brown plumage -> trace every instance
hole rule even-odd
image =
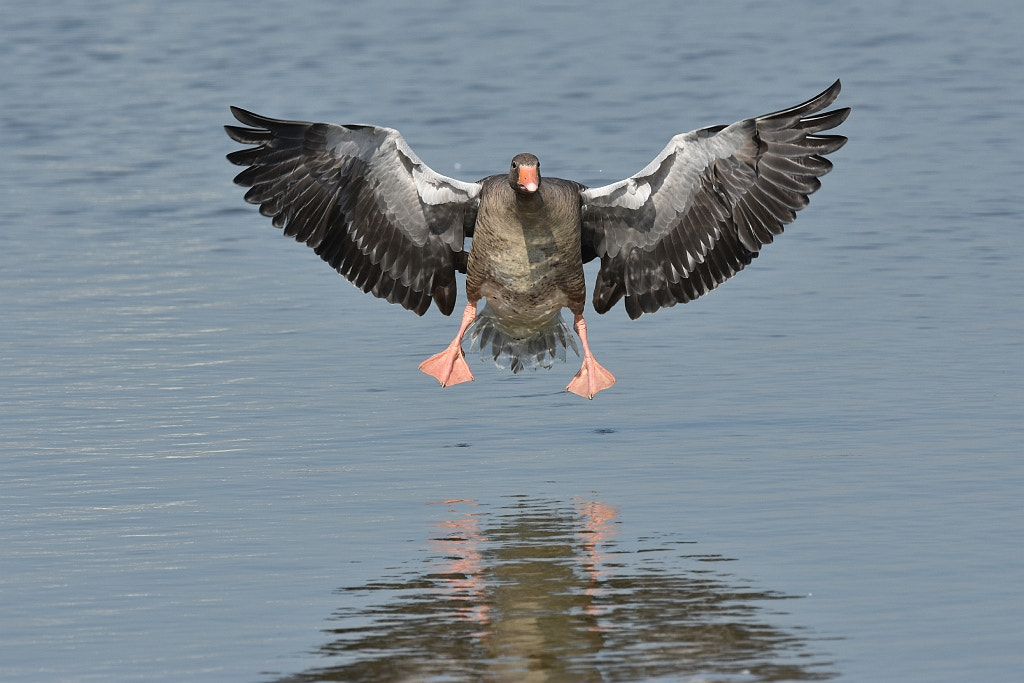
[[[530,153],[515,156],[508,172],[470,184],[440,175],[421,162],[396,130],[364,125],[343,126],[269,119],[232,107],[232,114],[247,127],[225,126],[232,139],[252,147],[227,155],[230,162],[247,167],[234,180],[250,188],[245,197],[287,234],[306,244],[360,289],[422,315],[432,302],[446,315],[454,311],[457,272],[466,272],[467,301],[460,330],[448,348],[420,365],[444,386],[472,379],[460,343],[471,327],[475,346],[516,370],[549,364],[576,343],[561,317],[561,308],[569,308],[583,348],[584,364],[567,389],[589,398],[614,383],[614,378],[592,358],[582,313],[586,294],[582,265],[597,257],[601,261],[593,296],[594,310],[603,314],[622,299],[630,318],[700,297],[742,269],[793,220],[832,165],[824,156],[845,144],[844,136],[818,134],[838,126],[849,115],[849,108],[821,113],[840,93],[838,80],[828,90],[800,105],[764,116],[676,135],[649,165],[629,178],[596,189],[558,178],[541,178],[539,161]],[[465,239],[472,237],[469,253],[465,253]],[[476,311],[482,297],[488,306]]]
[[[562,308],[569,308],[574,315],[582,315],[586,296],[582,259],[565,256],[581,254],[581,185],[556,178],[540,180],[540,161],[533,154],[520,154],[514,158],[508,175],[491,176],[482,181],[476,224],[468,261],[466,284],[467,298],[473,302],[486,297],[487,305],[474,326],[474,343],[486,353],[488,346],[495,360],[507,361],[514,373],[532,365],[549,366],[560,350],[563,356],[567,340],[575,349],[575,342],[567,332],[560,314]],[[527,172],[538,187],[531,191],[518,181],[521,172]]]

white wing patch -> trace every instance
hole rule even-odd
[[[411,166],[411,172],[419,197],[424,203],[432,205],[440,205],[452,202],[462,202],[466,200],[475,198],[479,193],[481,185],[474,183],[468,183],[439,174],[424,164],[412,150],[401,136],[395,131],[393,138],[397,151],[409,161]]]

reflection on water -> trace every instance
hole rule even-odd
[[[318,650],[335,664],[282,679],[286,681],[618,681],[657,678],[727,681],[826,680],[834,675],[826,661],[808,650],[808,639],[765,622],[772,616],[765,603],[792,597],[746,587],[738,579],[707,565],[727,558],[689,553],[690,543],[652,539],[616,540],[617,510],[597,501],[558,502],[517,497],[497,510],[468,501],[444,501],[448,515],[434,530],[429,557],[414,568],[366,585],[341,589],[347,602],[367,601],[360,609],[343,608],[334,617],[332,640]]]

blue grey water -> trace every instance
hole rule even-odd
[[[0,676],[4,681],[625,680],[1008,681],[1024,668],[1024,279],[1018,248],[1024,212],[1024,150],[1018,128],[1024,107],[1024,5],[1018,2],[568,2],[166,2],[9,0],[0,29]],[[475,383],[442,390],[415,366],[449,342],[458,322],[433,313],[421,318],[362,294],[245,204],[224,155],[236,147],[221,130],[233,103],[271,116],[393,125],[434,170],[468,180],[501,171],[515,152],[533,151],[549,174],[601,185],[645,166],[673,134],[791,106],[824,89],[841,76],[849,141],[810,206],[750,268],[704,299],[631,322],[620,308],[588,319],[594,351],[620,382],[589,402],[562,391],[576,364],[515,377],[474,359]]]

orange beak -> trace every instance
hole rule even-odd
[[[537,166],[519,166],[518,184],[521,189],[530,193],[534,192],[538,189],[540,180],[539,175],[539,171]]]

